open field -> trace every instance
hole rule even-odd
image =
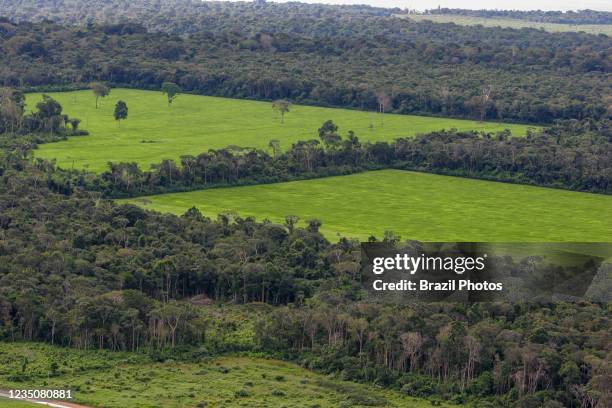
[[[219,213],[235,211],[244,216],[248,215],[280,222],[289,214],[298,215],[303,220],[315,218],[323,222],[322,231],[331,239],[337,234],[364,239],[371,235],[381,238],[385,230],[393,231],[405,238],[428,241],[514,241],[519,242],[612,241],[612,196],[592,194],[395,170],[384,170],[347,176],[255,186],[204,190],[136,198],[122,201],[137,204],[149,209],[181,214],[194,205],[210,217]]]
[[[542,29],[549,32],[583,32],[596,35],[601,34],[612,35],[612,25],[597,24],[587,25],[558,24],[554,23],[546,23],[515,19],[505,18],[491,18],[467,16],[437,14],[435,15],[406,15],[400,16],[416,21],[428,20],[440,23],[454,23],[460,25],[468,25],[466,26],[481,25],[487,27],[503,27],[519,29],[524,28]]]
[[[0,343],[0,389],[72,389],[75,402],[95,407],[115,408],[136,407],[237,407],[355,407],[372,406],[425,408],[432,405],[427,401],[410,397],[394,391],[377,389],[371,386],[337,380],[282,361],[259,358],[229,356],[203,359],[192,363],[169,361],[162,363],[152,362],[144,355],[103,351],[86,351],[54,347],[38,343]],[[49,367],[54,361],[59,366],[55,374],[49,375]],[[28,360],[23,375],[21,375],[24,359]],[[14,378],[20,375],[22,382],[15,382]],[[13,406],[34,406],[26,403]]]
[[[0,407],[5,408],[26,408],[41,407],[41,405],[39,404],[22,401],[6,398],[1,398],[0,396]]]
[[[281,140],[281,148],[289,147],[294,141],[318,138],[317,130],[324,121],[332,119],[339,126],[342,136],[352,129],[363,140],[387,140],[445,129],[500,131],[508,127],[516,135],[524,135],[528,126],[415,116],[384,114],[384,127],[378,114],[369,112],[294,105],[285,116],[285,123],[281,125],[279,114],[272,110],[270,102],[252,101],[192,95],[180,95],[169,108],[164,94],[157,92],[122,89],[113,89],[108,97],[101,100],[99,109],[95,109],[95,98],[90,90],[49,94],[61,103],[68,115],[82,119],[81,128],[88,130],[91,135],[82,137],[72,137],[63,142],[41,145],[36,152],[36,156],[50,159],[55,158],[61,167],[88,168],[95,171],[106,170],[108,161],[138,162],[144,170],[164,159],[176,159],[185,154],[197,155],[212,148],[221,148],[232,145],[267,149],[270,139]],[[113,109],[117,100],[123,100],[128,104],[129,116],[119,127],[113,118]],[[27,96],[28,107],[33,107],[40,94],[31,94]]]

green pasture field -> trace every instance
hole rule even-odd
[[[65,168],[86,168],[99,172],[107,169],[107,162],[136,162],[148,171],[150,164],[158,163],[163,159],[179,159],[181,155],[197,155],[210,149],[223,148],[230,145],[268,149],[269,140],[279,139],[283,149],[290,147],[293,142],[318,138],[317,130],[325,120],[334,120],[343,136],[351,129],[363,140],[377,141],[394,139],[443,129],[480,130],[495,132],[508,128],[516,135],[524,135],[529,127],[524,125],[482,122],[443,118],[385,114],[383,127],[380,115],[372,112],[293,105],[282,124],[278,113],[273,110],[269,102],[253,101],[193,95],[180,95],[169,108],[165,95],[160,92],[124,89],[113,89],[108,97],[100,100],[100,107],[96,110],[94,94],[89,90],[48,94],[62,103],[65,113],[82,120],[80,127],[90,132],[89,136],[71,137],[66,141],[42,145],[35,153],[37,157],[56,159],[59,166]],[[114,104],[120,99],[127,103],[129,112],[128,119],[118,124],[113,117]],[[40,98],[40,94],[28,94],[27,100],[30,110]]]
[[[546,23],[515,19],[505,18],[491,18],[442,14],[438,15],[402,15],[401,17],[410,19],[416,21],[421,21],[428,20],[439,23],[452,23],[469,26],[480,25],[487,27],[502,27],[519,29],[526,28],[542,29],[549,32],[583,32],[596,35],[603,34],[610,36],[612,35],[612,25],[601,24],[581,25],[568,24]]]
[[[134,203],[148,209],[179,214],[194,206],[208,216],[226,212],[236,212],[243,216],[254,216],[259,220],[267,218],[274,222],[283,222],[285,215],[297,215],[303,220],[314,218],[323,221],[322,232],[333,241],[337,234],[363,239],[373,235],[380,239],[385,231],[392,231],[404,238],[426,241],[523,242],[612,242],[612,196],[594,194],[395,170],[382,170],[346,176],[263,185],[203,190],[135,198],[121,201]]]
[[[153,362],[145,355],[105,351],[87,351],[55,347],[39,343],[0,343],[0,389],[72,389],[73,401],[92,407],[117,408],[140,407],[156,408],[193,407],[201,406],[206,408],[225,407],[359,407],[370,406],[426,408],[431,406],[429,401],[411,397],[395,391],[379,389],[371,386],[343,381],[310,371],[293,364],[265,358],[229,356],[202,359],[197,362],[181,362],[177,361]],[[59,367],[54,374],[50,374],[50,366],[54,361]],[[22,372],[24,357],[28,363]],[[5,402],[0,399],[0,407]]]
[[[0,407],[5,408],[26,408],[41,407],[41,405],[40,404],[32,403],[27,402],[8,398],[0,397]]]

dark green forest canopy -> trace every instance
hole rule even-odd
[[[609,307],[592,303],[532,305],[489,304],[483,305],[441,305],[430,308],[383,306],[362,301],[358,274],[360,253],[358,243],[344,240],[331,244],[319,234],[316,220],[303,229],[293,227],[289,217],[285,226],[224,214],[213,220],[192,209],[180,217],[147,212],[130,205],[119,206],[85,190],[63,195],[54,183],[58,177],[46,163],[20,159],[18,152],[6,150],[0,161],[0,338],[4,340],[36,340],[84,349],[93,348],[147,352],[152,359],[197,359],[212,353],[248,351],[270,353],[343,378],[402,389],[408,396],[439,397],[458,403],[486,399],[493,406],[566,406],[593,398],[604,402],[609,388],[606,351],[611,329]],[[206,314],[197,304],[200,299],[234,303],[265,302],[276,306],[265,313],[246,315],[256,318],[253,336],[246,344],[216,339],[211,332],[226,340],[238,334],[235,321],[223,321]],[[14,381],[31,381],[24,372],[15,374]]]
[[[53,18],[56,22],[0,22],[0,84],[14,87],[70,89],[96,80],[158,90],[163,82],[174,82],[187,91],[245,98],[280,99],[376,110],[387,93],[391,111],[545,123],[562,117],[575,119],[523,139],[510,139],[507,134],[482,135],[441,132],[395,143],[362,144],[356,135],[300,142],[277,158],[264,152],[227,149],[184,158],[182,163],[162,162],[153,172],[143,172],[131,163],[114,164],[105,175],[57,170],[49,161],[31,159],[35,145],[85,133],[76,118],[66,117],[58,103],[47,97],[32,114],[24,112],[23,94],[2,88],[0,175],[0,340],[39,340],[71,347],[145,351],[154,359],[195,358],[222,352],[261,352],[300,362],[305,366],[351,379],[400,389],[408,395],[448,399],[458,404],[477,400],[480,406],[509,407],[610,406],[610,306],[588,302],[529,305],[441,305],[427,309],[363,303],[359,274],[359,243],[343,239],[331,244],[319,233],[320,223],[312,219],[299,229],[290,215],[282,225],[226,214],[210,219],[193,208],[181,217],[148,212],[134,206],[118,206],[102,196],[235,183],[277,181],[284,178],[322,176],[393,165],[592,191],[610,192],[610,170],[610,38],[572,33],[550,34],[534,30],[488,29],[400,21],[381,8],[349,7],[144,1],[23,2],[0,0],[0,10],[16,20]],[[205,317],[197,300],[221,303],[267,302],[265,313],[247,315],[255,320],[253,338],[246,344],[227,340],[236,335],[235,322]],[[225,334],[210,341],[211,326],[224,326]],[[93,15],[118,15],[115,21],[96,20]],[[492,99],[483,105],[483,91],[489,90]]]
[[[254,99],[289,99],[297,102],[375,110],[382,94],[390,97],[388,111],[485,119],[545,123],[561,118],[604,118],[610,116],[611,38],[577,33],[548,33],[536,30],[471,27],[408,21],[368,8],[348,8],[301,4],[271,5],[220,3],[205,3],[200,6],[178,1],[176,15],[171,17],[164,12],[165,3],[150,7],[138,2],[132,3],[112,21],[95,19],[92,11],[104,6],[93,2],[78,2],[74,9],[54,3],[55,14],[47,16],[61,22],[81,24],[64,27],[47,22],[15,24],[6,19],[0,25],[0,60],[5,68],[0,73],[0,83],[11,86],[68,89],[97,80],[141,88],[158,89],[164,81],[174,82],[189,92]],[[22,20],[32,13],[18,14],[13,2],[6,2],[5,17]],[[154,27],[158,32],[146,32]]]

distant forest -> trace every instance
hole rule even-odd
[[[532,10],[528,11],[512,10],[474,10],[446,8],[438,8],[425,11],[428,14],[450,14],[466,16],[490,18],[507,18],[546,23],[571,24],[579,25],[584,24],[612,24],[612,12],[591,10],[588,9],[575,11],[570,10],[565,12],[561,11],[552,11]]]
[[[74,89],[93,81],[156,90],[166,81],[175,82],[188,92],[231,97],[270,100],[283,98],[302,103],[376,110],[384,100],[383,110],[393,112],[546,124],[558,119],[608,119],[612,113],[612,82],[608,79],[612,70],[612,38],[577,33],[548,33],[536,30],[471,27],[411,21],[390,16],[388,10],[365,7],[332,7],[294,3],[278,5],[254,3],[131,2],[111,11],[107,2],[33,2],[36,10],[27,9],[22,1],[2,0],[0,9],[5,18],[0,23],[0,85],[27,89]],[[44,17],[56,22],[14,22],[26,20],[39,21]]]

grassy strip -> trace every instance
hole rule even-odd
[[[376,113],[353,110],[293,105],[281,125],[279,114],[272,109],[271,103],[254,101],[192,95],[181,95],[169,107],[165,96],[159,92],[125,89],[113,89],[108,97],[101,99],[100,107],[96,110],[94,96],[89,90],[49,94],[61,103],[66,113],[82,120],[81,127],[89,131],[90,136],[74,137],[64,142],[41,145],[35,154],[39,157],[57,160],[58,165],[65,168],[87,168],[94,171],[107,170],[107,162],[137,162],[144,170],[164,159],[179,159],[181,155],[197,155],[210,149],[224,148],[231,145],[267,149],[271,139],[279,140],[282,148],[288,148],[291,144],[300,140],[318,139],[317,129],[327,120],[332,120],[339,126],[342,135],[352,129],[361,140],[382,141],[444,129],[475,130],[494,132],[510,129],[514,135],[525,135],[529,126],[524,125],[471,121],[467,120],[388,114],[383,117]],[[129,112],[128,119],[119,124],[113,120],[113,108],[118,99],[127,102]],[[29,94],[27,99],[29,108],[40,98],[40,94]]]
[[[595,242],[612,240],[612,222],[607,215],[612,211],[612,197],[592,194],[395,170],[384,170],[337,177],[264,185],[206,190],[168,194],[123,200],[157,211],[181,214],[193,205],[209,216],[230,211],[283,223],[284,216],[292,214],[300,216],[302,220],[316,218],[323,222],[322,231],[332,240],[337,234],[364,239],[371,235],[381,237],[385,231],[393,231],[406,239],[416,239],[426,241],[472,241],[561,242],[582,241]]]

